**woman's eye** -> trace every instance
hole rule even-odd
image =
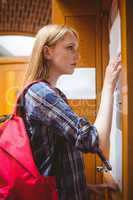
[[[67,49],[73,50],[73,46],[68,46]]]

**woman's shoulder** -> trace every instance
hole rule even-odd
[[[46,103],[50,103],[52,106],[56,104],[58,102],[63,100],[59,94],[59,91],[58,91],[50,86],[48,86],[50,85],[44,82],[36,82],[38,83],[34,83],[32,86],[31,85],[28,89],[25,95],[25,101],[29,107],[29,103],[27,102],[30,102],[30,105],[30,106],[34,107],[33,106],[37,105],[37,102],[44,103],[44,101],[46,106]],[[31,102],[35,102],[33,103],[31,103]]]
[[[37,82],[31,85],[28,89],[26,93],[34,93],[40,96],[44,96],[50,93],[55,93],[54,89],[50,87],[50,85],[42,81],[38,81],[40,82]]]
[[[67,103],[67,99],[65,95],[61,90],[57,88],[53,88],[49,83],[42,81],[40,81],[33,84],[33,85],[29,87],[28,91],[26,93],[25,97],[29,96],[29,95],[33,97],[33,96],[37,98],[41,97],[42,99],[45,98],[45,100],[52,101],[56,101],[60,99],[62,99],[66,101]]]

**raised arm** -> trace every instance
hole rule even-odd
[[[101,101],[96,119],[94,125],[97,129],[99,134],[99,145],[103,150],[108,146],[112,120],[113,106],[113,95],[117,80],[118,80],[121,69],[122,68],[120,62],[121,64],[121,59],[119,55],[117,58],[109,62],[109,63],[106,69],[104,82],[101,97]]]

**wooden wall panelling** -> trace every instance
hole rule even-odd
[[[122,24],[121,25],[122,43],[122,59],[123,69],[122,92],[122,103],[123,101],[122,110],[122,130],[123,138],[122,136],[123,144],[123,154],[122,158],[123,162],[123,186],[123,200],[128,200],[128,186],[129,188],[128,181],[128,101],[127,84],[127,47],[127,32],[126,15],[126,0],[122,0],[120,3],[120,11]]]
[[[133,16],[133,1],[129,1],[124,0],[120,1],[121,8],[122,28],[122,55],[123,71],[122,75],[123,80],[122,95],[122,100],[123,104],[122,106],[123,124],[122,122],[123,130],[123,160],[123,199],[126,200],[132,200],[133,198],[133,188],[132,190],[133,182],[133,161],[132,157],[133,151],[133,136],[132,132],[133,128],[133,119],[132,121],[133,115],[133,44],[133,24],[132,20]]]
[[[13,105],[14,107],[15,95],[15,87],[14,82],[15,84],[15,73],[13,69],[13,66],[11,69],[7,71],[8,70],[4,70],[5,82],[4,80],[5,84],[4,82],[5,86],[4,84],[5,88],[4,86],[5,90],[5,112],[6,114],[10,114],[12,111]],[[6,66],[5,67],[6,69]]]
[[[72,0],[66,0],[62,1],[58,0],[53,0],[52,3],[52,23],[63,24],[64,24],[64,16],[84,16],[90,14],[94,15],[95,13],[96,15],[97,5],[98,0],[96,0],[84,1],[84,3],[80,0],[76,0],[76,2]]]
[[[10,114],[12,111],[14,104],[15,103],[17,94],[21,88],[23,83],[24,72],[25,72],[28,61],[28,59],[26,58],[0,58],[0,71],[1,69],[0,78],[1,85],[0,90],[0,92],[2,95],[0,103],[2,108],[0,114]]]
[[[4,94],[3,96],[4,92],[4,79],[3,72],[0,68],[1,72],[0,70],[0,115],[4,114],[4,104],[3,106],[4,100]]]
[[[96,16],[94,15],[87,15],[83,16],[66,16],[65,19],[65,24],[71,26],[76,29],[79,34],[80,39],[79,44],[80,42],[80,51],[81,59],[80,57],[79,67],[95,67],[96,65],[95,59],[96,55],[95,56],[96,49],[95,51],[96,43],[96,36],[95,38],[96,32],[96,26],[95,28],[96,20]]]
[[[123,78],[122,83],[123,81],[122,94],[122,100],[123,104],[122,109],[122,128],[123,138],[122,136],[123,144],[123,154],[122,158],[123,162],[123,186],[123,200],[128,200],[128,101],[127,84],[127,46],[126,42],[127,38],[126,26],[127,28],[126,21],[126,0],[122,0],[120,4],[121,19],[122,23],[121,25],[122,43],[122,55],[123,73]]]
[[[95,57],[96,61],[95,60],[96,64],[96,115],[99,108],[101,97],[102,86],[103,82],[102,69],[102,60],[103,62],[102,57],[102,18],[101,13],[102,15],[101,8],[101,2],[98,1],[97,5],[97,9],[96,26],[96,36],[95,34],[96,40],[96,50],[95,55],[96,53],[96,59]],[[102,182],[103,174],[101,173],[96,172],[96,183],[98,184]],[[101,166],[102,164],[102,163],[98,156],[96,154],[96,166]]]

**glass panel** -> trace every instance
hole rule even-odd
[[[121,51],[121,30],[120,23],[121,25],[120,19],[120,15],[118,11],[118,14],[112,26],[110,33],[110,44],[109,46],[110,58],[113,58],[117,56]]]
[[[68,99],[96,99],[96,70],[95,68],[91,68],[87,67],[89,68],[76,68],[73,74],[71,75],[62,75],[59,79],[57,83],[57,87],[61,89],[66,95]]]
[[[30,56],[33,46],[35,38],[34,37],[26,36],[17,36],[14,35],[10,36],[0,36],[0,56],[12,56],[10,57],[15,56]]]

